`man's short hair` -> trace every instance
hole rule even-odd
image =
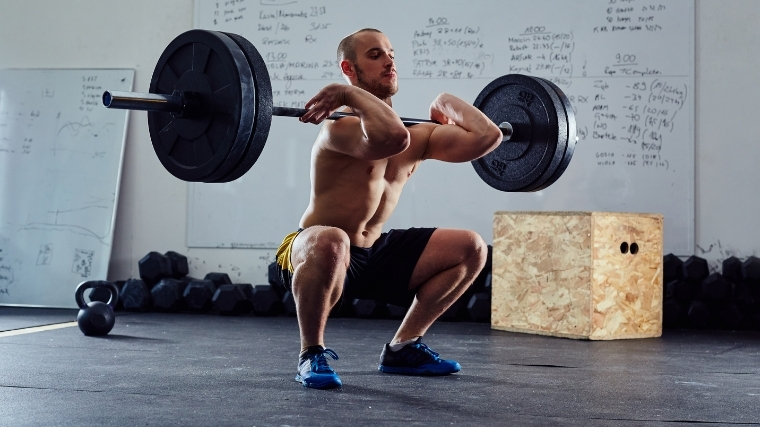
[[[357,56],[356,53],[356,44],[355,35],[365,32],[370,32],[383,33],[375,28],[364,28],[353,33],[343,38],[338,46],[337,53],[337,60],[339,65],[342,60],[347,60],[352,63],[356,63]]]

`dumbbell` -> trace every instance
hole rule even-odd
[[[278,292],[276,292],[273,286],[269,284],[260,284],[253,287],[251,295],[249,297],[252,303],[254,314],[258,316],[275,316],[280,314],[285,311],[282,302],[282,298]]]
[[[183,293],[184,305],[188,310],[199,312],[209,312],[213,306],[212,299],[218,287],[212,280],[193,280],[188,283]]]
[[[745,323],[744,317],[741,311],[737,305],[733,303],[730,303],[717,309],[717,313],[716,315],[718,322],[718,326],[724,329],[733,330],[742,329]]]
[[[122,287],[120,293],[120,297],[123,306],[126,311],[133,311],[142,312],[149,311],[152,307],[152,298],[150,289],[144,281],[139,279],[128,279]]]
[[[377,319],[387,317],[388,313],[387,310],[387,304],[373,299],[359,298],[353,299],[351,304],[357,317],[362,318],[370,318]]]
[[[388,303],[386,306],[386,312],[389,318],[394,319],[403,319],[406,314],[408,310],[408,307]]]
[[[253,305],[250,298],[253,290],[250,284],[224,284],[218,287],[212,299],[213,310],[224,316],[239,315],[249,313],[253,310]]]
[[[184,290],[182,295],[184,302],[182,307],[194,312],[207,312],[211,310],[213,306],[213,297],[219,286],[233,283],[227,274],[219,272],[211,272],[206,274],[202,280],[194,279],[186,276],[178,280],[185,284]]]
[[[666,283],[679,279],[683,278],[683,261],[674,254],[670,253],[663,257],[663,282]]]
[[[289,316],[297,316],[296,303],[293,295],[291,291],[286,291],[282,298],[283,307],[286,315]]]
[[[210,272],[205,275],[203,280],[207,280],[212,281],[217,287],[227,284],[232,284],[232,281],[227,273],[217,272]]]
[[[161,279],[171,277],[171,261],[165,256],[159,252],[151,251],[138,261],[138,267],[140,278],[150,287],[156,285]]]
[[[171,312],[176,312],[185,308],[183,295],[188,284],[177,279],[167,278],[163,278],[150,290],[154,308],[158,311]]]
[[[742,267],[742,262],[736,256],[732,256],[722,261],[722,273],[725,278],[731,281],[736,284],[743,280]]]
[[[475,293],[467,293],[461,297],[450,306],[439,318],[439,320],[452,322],[457,321],[468,321],[472,320],[469,313],[467,309],[467,304],[474,294]]]
[[[189,267],[187,257],[174,251],[169,251],[164,254],[169,260],[171,269],[171,277],[178,279],[185,277],[189,272]]]
[[[485,273],[482,280],[483,282],[478,291],[472,294],[467,301],[466,308],[471,320],[478,322],[490,322],[491,314],[491,297],[492,273],[490,269],[486,272],[484,268]]]
[[[268,283],[272,286],[273,290],[277,292],[282,298],[287,291],[287,289],[280,275],[279,267],[276,261],[268,264]]]
[[[700,282],[706,278],[710,274],[707,261],[703,258],[694,255],[689,257],[682,265],[682,275],[684,279]]]
[[[756,283],[760,283],[760,258],[753,256],[749,256],[742,264],[742,274],[745,279],[752,281]]]
[[[149,286],[151,287],[158,283],[161,279],[168,278],[172,278],[179,279],[188,274],[188,262],[185,256],[173,251],[166,252],[166,255],[155,251],[151,251],[142,258],[138,263],[139,274],[141,279]]]
[[[682,277],[687,283],[691,290],[693,300],[694,299],[702,299],[702,281],[710,275],[707,261],[703,258],[696,256],[692,256],[683,262],[682,267]]]
[[[670,297],[682,304],[688,304],[693,298],[692,286],[685,280],[681,278],[669,281],[665,285],[665,289],[664,293],[665,297]]]
[[[471,319],[477,322],[483,322],[488,323],[491,319],[491,296],[490,292],[480,292],[472,295],[467,305],[467,309]]]
[[[680,301],[672,297],[665,297],[663,301],[663,328],[672,329],[682,327],[686,324],[686,313]]]
[[[342,300],[332,308],[329,314],[329,318],[354,318],[357,317],[352,304],[352,300]]]
[[[701,301],[695,300],[690,305],[687,311],[687,316],[690,326],[694,328],[706,328],[712,324],[713,320],[713,316],[708,307],[708,306]]]
[[[709,304],[718,305],[724,305],[729,303],[733,296],[733,290],[732,283],[724,278],[722,274],[718,273],[712,273],[702,281],[702,296],[704,301]]]

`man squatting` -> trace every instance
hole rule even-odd
[[[461,370],[458,362],[441,358],[420,340],[428,328],[466,291],[485,264],[488,246],[474,231],[436,228],[381,231],[396,206],[405,184],[423,160],[432,159],[448,162],[468,162],[486,155],[501,143],[501,130],[475,107],[450,94],[442,93],[430,104],[430,118],[442,124],[424,123],[406,128],[392,108],[392,96],[399,90],[393,50],[388,38],[376,29],[362,29],[344,38],[339,44],[337,54],[341,71],[348,84],[328,84],[305,105],[308,110],[299,120],[317,125],[325,121],[311,151],[311,197],[298,230],[286,236],[277,253],[277,261],[284,282],[294,295],[300,332],[301,350],[296,378],[303,386],[322,389],[342,386],[341,378],[328,364],[326,356],[337,359],[337,353],[325,347],[324,332],[329,313],[336,304],[356,298],[376,299],[409,308],[392,340],[384,346],[380,356],[379,370],[386,373],[413,375],[447,375]],[[358,115],[333,121],[324,119],[339,109]]]

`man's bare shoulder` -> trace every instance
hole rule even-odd
[[[361,160],[369,161],[386,159],[408,151],[402,143],[412,138],[405,130],[405,137],[390,143],[383,141],[379,143],[370,143],[361,121],[358,117],[344,117],[337,120],[324,123],[314,145],[317,150],[331,151]],[[384,147],[379,150],[374,144]],[[421,140],[426,138],[417,138]]]
[[[353,117],[346,117],[333,121],[326,121],[322,126],[315,142],[318,149],[332,151],[339,153],[345,153],[350,150],[351,143],[358,143],[362,138],[362,133],[360,119]]]

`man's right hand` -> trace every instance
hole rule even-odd
[[[442,93],[430,104],[430,118],[443,124],[435,128],[430,135],[425,157],[450,162],[465,162],[480,158],[499,146],[502,137],[501,130],[484,114],[474,106],[450,94]]]
[[[307,123],[319,124],[336,111],[346,104],[346,93],[352,87],[344,84],[333,83],[326,86],[305,104],[305,108],[309,110],[298,119],[302,122]]]

